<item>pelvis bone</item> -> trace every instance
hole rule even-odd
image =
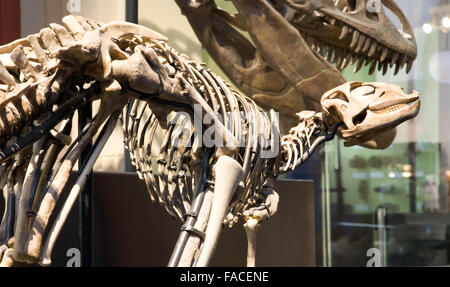
[[[339,134],[345,141],[345,146],[359,145],[370,148],[385,149],[391,144],[395,137],[395,127],[401,123],[416,116],[419,111],[420,106],[419,93],[415,91],[409,95],[406,95],[399,86],[385,83],[374,83],[348,82],[324,94],[321,101],[324,119],[329,126],[340,122],[344,123],[339,129]]]

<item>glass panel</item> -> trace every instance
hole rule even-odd
[[[380,73],[370,76],[363,70],[356,74],[351,72],[352,67],[348,67],[344,73],[347,80],[387,82],[401,85],[408,94],[414,89],[421,92],[421,111],[416,118],[403,124],[397,128],[397,138],[391,146],[384,150],[371,150],[359,147],[344,147],[342,140],[337,139],[327,144],[322,182],[328,182],[324,189],[324,197],[330,197],[328,208],[330,215],[330,242],[331,250],[327,259],[328,265],[337,266],[364,266],[368,265],[399,266],[433,266],[447,265],[449,260],[448,227],[450,216],[448,212],[448,183],[445,175],[449,167],[448,153],[450,146],[448,124],[450,97],[448,91],[450,80],[446,71],[450,65],[449,46],[449,32],[442,27],[445,23],[444,17],[450,14],[450,6],[448,1],[415,1],[413,6],[410,1],[396,1],[413,26],[418,46],[418,56],[410,74],[406,75],[403,69],[396,77],[390,72],[384,76]]]

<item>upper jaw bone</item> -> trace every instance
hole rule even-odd
[[[373,112],[369,110],[367,112],[367,116],[363,124],[356,125],[353,128],[342,131],[342,135],[344,138],[357,137],[362,135],[371,131],[389,127],[393,128],[403,122],[416,116],[419,111],[420,107],[420,101],[416,100],[413,105],[409,106],[405,106],[399,109],[392,112],[380,115]]]
[[[401,94],[389,96],[391,97],[388,100],[381,98],[373,103],[369,105],[369,109],[375,111],[384,109],[394,105],[403,104],[405,105],[413,102],[418,100],[420,95],[418,91],[413,91],[413,93],[409,95]]]

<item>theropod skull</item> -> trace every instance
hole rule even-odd
[[[370,66],[370,75],[374,72],[377,65],[379,70],[386,74],[389,64],[392,68],[396,64],[395,74],[407,64],[407,73],[411,69],[412,63],[418,54],[412,27],[401,10],[393,0],[278,0],[285,5],[278,5],[279,9],[284,9],[283,13],[290,23],[298,29],[311,47],[318,52],[326,48],[326,58],[331,62],[336,64],[338,68],[342,69],[350,63],[358,62],[355,73],[363,66],[364,62]],[[397,29],[385,12],[386,8],[392,11],[402,25],[402,29]]]
[[[206,50],[234,84],[243,92],[263,108],[277,110],[280,114],[280,121],[285,130],[297,122],[296,113],[303,110],[316,110],[320,108],[320,98],[325,92],[346,82],[340,71],[350,64],[356,64],[355,73],[365,64],[370,66],[369,72],[373,73],[377,68],[384,73],[391,67],[397,73],[407,65],[406,71],[410,70],[417,53],[415,41],[410,23],[393,0],[229,0],[236,9],[234,14],[225,11],[213,0],[175,0]],[[386,10],[391,10],[397,19],[391,21]],[[393,22],[399,22],[403,25],[400,32]],[[241,31],[247,32],[247,36],[242,35]]]
[[[394,84],[382,83],[374,83],[348,82],[324,94],[321,101],[325,121],[330,125],[341,122],[344,124],[339,129],[339,134],[345,141],[345,146],[360,145],[370,148],[387,148],[392,142],[395,136],[395,127],[401,123],[416,116],[419,111],[420,106],[419,93],[415,91],[409,95],[403,93],[402,88]]]

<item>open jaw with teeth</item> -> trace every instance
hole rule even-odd
[[[342,23],[338,23],[332,19],[330,25],[334,22],[336,26],[342,30],[338,40],[346,40],[349,44],[348,48],[339,46],[336,42],[332,43],[316,39],[312,35],[305,32],[301,33],[306,40],[311,49],[312,49],[320,54],[324,51],[326,59],[331,63],[335,64],[338,69],[342,70],[350,64],[357,64],[354,70],[355,74],[364,66],[369,66],[369,74],[373,74],[377,69],[385,75],[388,71],[388,67],[393,68],[395,65],[395,70],[394,74],[397,75],[401,69],[407,66],[407,74],[410,71],[414,58],[413,58],[390,49],[369,36]]]
[[[327,7],[315,11],[311,17],[301,13],[294,13],[291,17],[290,21],[300,32],[310,48],[320,54],[339,69],[342,70],[350,64],[356,64],[354,72],[358,72],[366,64],[369,68],[369,74],[373,74],[378,69],[383,75],[387,73],[388,68],[395,68],[395,75],[406,66],[406,72],[409,73],[417,53],[411,26],[396,9],[397,5],[392,9],[403,25],[403,30],[397,29],[383,12],[375,13],[370,13],[357,6],[362,6],[363,0],[356,1],[357,4],[349,5],[352,1],[334,0],[335,7]],[[384,33],[385,37],[379,37]]]

